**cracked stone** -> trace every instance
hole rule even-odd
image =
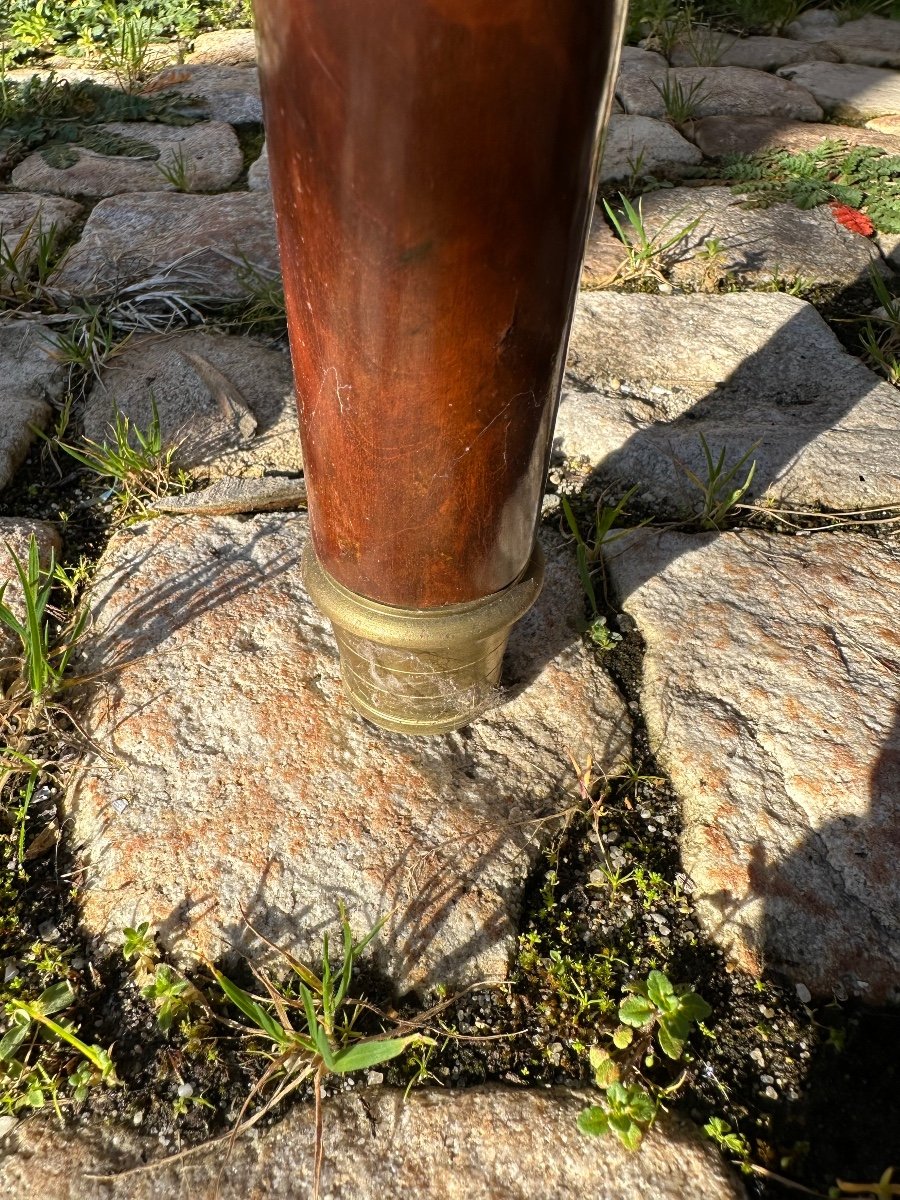
[[[660,296],[583,292],[577,303],[570,348],[568,388],[561,403],[555,433],[555,450],[569,459],[587,459],[592,466],[591,487],[620,489],[638,484],[646,502],[674,515],[696,511],[700,493],[688,481],[685,467],[706,475],[699,435],[703,433],[716,456],[723,448],[730,464],[749,451],[757,470],[748,496],[766,496],[785,504],[844,509],[900,504],[900,450],[895,432],[900,420],[900,394],[845,351],[812,305],[784,294]]]
[[[694,118],[727,114],[733,117],[764,116],[817,121],[822,119],[822,109],[806,88],[783,78],[742,67],[684,67],[654,71],[625,64],[620,72],[616,86],[616,94],[626,113],[657,117],[665,116],[665,104],[660,90],[668,83],[672,86],[679,85],[688,96],[693,91]],[[803,69],[790,67],[786,71]]]
[[[212,196],[146,192],[132,193],[103,200],[94,207],[78,243],[71,249],[51,281],[60,289],[80,294],[102,294],[163,275],[170,287],[188,295],[219,300],[238,299],[248,296],[248,270],[269,278],[280,274],[271,201],[267,194],[235,192]]]
[[[324,1159],[321,1194],[331,1200],[381,1200],[385,1197],[460,1200],[565,1200],[586,1195],[595,1200],[623,1200],[624,1196],[674,1200],[693,1195],[708,1200],[745,1200],[745,1190],[712,1144],[687,1122],[664,1116],[651,1129],[637,1154],[625,1150],[615,1138],[586,1138],[576,1128],[577,1115],[596,1093],[577,1089],[523,1090],[490,1085],[457,1091],[433,1088],[415,1089],[405,1100],[400,1091],[378,1087],[325,1101],[324,1110]],[[91,1173],[115,1172],[160,1157],[159,1142],[124,1126],[82,1125],[74,1132],[37,1118],[19,1124],[11,1139],[11,1152],[0,1161],[0,1187],[6,1195],[54,1200],[150,1200],[183,1194],[185,1171],[184,1163],[161,1165],[109,1184],[89,1179]],[[314,1113],[303,1105],[272,1126],[254,1129],[236,1140],[223,1164],[221,1152],[190,1159],[190,1194],[193,1200],[244,1200],[248,1197],[304,1197],[312,1194]]]
[[[558,535],[547,536],[548,576],[540,601],[514,630],[505,666],[505,701],[458,734],[414,740],[376,730],[354,714],[342,695],[336,649],[327,621],[311,606],[302,585],[298,558],[308,529],[304,514],[250,517],[161,517],[117,535],[104,555],[91,599],[93,623],[83,670],[103,673],[80,714],[80,725],[100,753],[85,765],[66,800],[76,843],[89,849],[82,915],[86,930],[114,946],[123,927],[145,919],[160,927],[160,941],[182,962],[194,955],[269,955],[242,922],[241,907],[259,931],[303,956],[317,951],[323,928],[335,925],[337,900],[343,896],[356,932],[363,933],[385,914],[394,914],[371,951],[399,991],[504,976],[514,948],[518,902],[545,827],[536,820],[572,800],[573,772],[569,755],[612,771],[630,752],[630,723],[623,700],[582,641],[583,595],[570,550]]]
[[[705,929],[747,971],[779,970],[823,997],[840,984],[879,1003],[898,998],[900,973],[900,878],[895,870],[900,846],[900,708],[898,704],[896,597],[900,588],[900,550],[893,544],[856,534],[831,533],[803,538],[753,532],[701,535],[639,531],[610,547],[605,566],[621,605],[634,618],[646,644],[641,703],[653,747],[683,801],[683,864],[694,882],[698,916]]]
[[[51,167],[40,152],[32,154],[14,169],[11,179],[14,186],[32,188],[58,195],[104,197],[126,192],[174,191],[176,186],[165,178],[162,170],[183,163],[187,191],[198,192],[223,190],[241,174],[243,159],[238,140],[231,126],[221,122],[204,122],[182,127],[146,123],[122,122],[98,126],[99,131],[145,143],[157,152],[158,158],[108,155],[74,145],[79,160],[68,168]]]
[[[57,339],[48,327],[38,320],[12,320],[0,326],[0,376],[2,383],[0,390],[0,490],[6,486],[25,457],[34,438],[33,428],[44,429],[52,413],[51,401],[61,398],[66,382],[66,368],[51,357]]]
[[[302,471],[302,459],[289,355],[248,338],[192,331],[161,339],[153,335],[135,338],[107,365],[91,392],[84,413],[84,433],[95,442],[106,440],[117,408],[139,429],[149,428],[154,401],[166,445],[179,445],[173,461],[186,468],[196,468],[211,476],[260,474],[264,471]]]

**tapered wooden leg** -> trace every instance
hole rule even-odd
[[[619,0],[256,0],[261,82],[306,468],[314,552],[304,567],[313,596],[335,625],[350,699],[372,721],[409,732],[440,732],[463,724],[482,708],[496,686],[508,630],[540,590],[541,569],[535,535],[571,316],[594,194],[602,128],[610,106],[626,4]]]

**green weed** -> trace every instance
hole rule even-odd
[[[33,1001],[14,997],[3,1005],[6,1030],[0,1042],[0,1104],[8,1112],[43,1108],[49,1100],[60,1117],[59,1088],[67,1080],[72,1100],[83,1101],[89,1088],[100,1083],[112,1086],[118,1083],[110,1052],[102,1047],[82,1040],[71,1023],[54,1016],[72,1005],[76,995],[67,979],[47,987]],[[83,1060],[74,1067],[65,1067],[65,1046],[75,1051]],[[45,1049],[46,1042],[53,1048],[50,1052]]]
[[[162,177],[176,192],[185,193],[191,191],[188,164],[180,147],[169,162],[157,163],[157,169]]]
[[[20,617],[4,600],[7,584],[0,586],[0,621],[17,636],[21,644],[24,668],[23,682],[32,708],[39,708],[62,687],[65,674],[86,620],[86,614],[76,617],[60,636],[51,632],[51,616],[49,604],[58,568],[52,551],[49,568],[42,571],[36,538],[30,538],[27,560],[23,563],[13,551],[9,551],[21,586],[24,614]]]
[[[131,138],[116,137],[95,127],[111,122],[154,121],[171,125],[189,125],[200,119],[200,113],[190,111],[189,103],[183,96],[161,92],[150,95],[131,94],[87,80],[71,84],[51,74],[45,77],[37,76],[24,83],[5,81],[0,91],[0,153],[11,166],[30,153],[40,149],[61,155],[53,161],[63,167],[73,159],[64,153],[76,144],[115,153],[129,153],[155,157],[158,152],[154,147]]]
[[[250,1023],[252,1031],[267,1047],[268,1066],[248,1097],[236,1133],[250,1104],[277,1076],[283,1080],[263,1106],[246,1124],[252,1123],[308,1079],[313,1083],[317,1109],[317,1126],[313,1195],[319,1196],[323,1148],[321,1132],[321,1083],[330,1074],[343,1075],[371,1068],[395,1058],[414,1047],[434,1045],[434,1040],[417,1032],[388,1037],[362,1037],[354,1028],[362,1007],[349,996],[355,963],[380,930],[382,921],[358,941],[354,939],[343,905],[339,906],[343,949],[337,971],[332,968],[328,935],[324,936],[318,974],[291,956],[284,955],[297,978],[298,1001],[277,990],[263,973],[256,972],[269,997],[263,1001],[244,990],[214,968],[212,973],[224,996]]]
[[[595,1085],[604,1093],[600,1103],[584,1109],[578,1119],[578,1128],[589,1136],[602,1136],[612,1132],[628,1150],[637,1151],[646,1132],[654,1122],[665,1097],[674,1093],[681,1085],[684,1076],[668,1087],[660,1087],[640,1077],[635,1064],[642,1059],[646,1066],[653,1066],[653,1036],[665,1056],[676,1063],[684,1055],[686,1044],[695,1027],[712,1013],[709,1004],[686,985],[673,985],[663,972],[653,969],[645,980],[633,981],[627,985],[629,993],[618,1006],[619,1025],[610,1033],[613,1050],[599,1045],[591,1048],[589,1058]]]
[[[636,526],[622,527],[618,525],[624,514],[628,503],[637,490],[636,486],[628,490],[616,504],[612,506],[598,503],[595,514],[594,526],[587,540],[581,531],[568,498],[561,495],[561,505],[566,522],[575,541],[578,568],[580,580],[591,609],[591,621],[589,633],[593,641],[602,649],[611,649],[622,637],[609,629],[605,617],[601,614],[593,579],[594,572],[598,569],[604,547],[613,543],[632,529],[641,527],[646,521],[639,522]]]
[[[102,478],[111,482],[110,494],[115,495],[118,502],[118,517],[121,521],[149,516],[148,502],[165,494],[187,490],[188,477],[174,466],[173,457],[179,447],[165,444],[155,399],[151,396],[151,423],[145,431],[140,429],[116,407],[111,428],[112,439],[101,443],[85,438],[80,446],[60,442],[61,448],[78,462]]]
[[[885,232],[900,233],[900,155],[891,155],[881,148],[866,146],[851,147],[839,140],[826,140],[812,150],[794,153],[783,150],[774,150],[755,156],[726,156],[715,171],[718,176],[728,181],[734,191],[747,196],[749,202],[762,206],[778,202],[789,202],[804,210],[833,202],[863,212],[875,228]]]
[[[880,306],[880,314],[867,319],[861,333],[861,342],[871,365],[893,384],[900,386],[900,299],[892,294],[881,274],[873,270],[869,276]]]
[[[701,528],[707,530],[716,530],[722,527],[751,486],[755,473],[756,461],[751,464],[742,483],[736,483],[738,476],[759,443],[755,443],[732,466],[726,466],[726,448],[720,451],[718,458],[714,459],[705,437],[701,433],[700,440],[706,467],[705,478],[699,475],[682,463],[682,469],[694,487],[701,493],[702,505],[694,516]]]
[[[617,236],[626,248],[627,255],[626,260],[617,277],[624,281],[642,281],[649,276],[662,283],[665,279],[664,270],[670,252],[687,238],[700,222],[698,218],[670,233],[674,217],[667,220],[656,233],[650,235],[644,224],[640,199],[635,207],[622,192],[619,196],[620,212],[604,199],[604,208]]]
[[[50,355],[56,360],[85,373],[98,377],[104,365],[112,358],[126,348],[131,338],[131,333],[122,335],[113,319],[106,315],[99,306],[84,304],[71,310],[71,322],[66,329],[57,331],[47,340],[51,342]]]
[[[40,297],[56,265],[59,236],[58,227],[54,222],[45,228],[42,224],[39,209],[14,239],[5,237],[0,225],[0,303],[20,305]]]
[[[132,9],[121,10],[110,0],[105,10],[110,19],[110,31],[100,61],[102,66],[113,73],[120,86],[130,92],[135,91],[146,79],[163,65],[164,58],[156,41],[156,24],[140,12]]]
[[[688,86],[679,79],[667,73],[665,80],[661,83],[652,81],[663,102],[666,116],[673,124],[680,125],[694,118],[711,93],[705,86],[705,80],[696,80]]]

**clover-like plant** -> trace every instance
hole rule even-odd
[[[606,1086],[604,1098],[600,1104],[589,1106],[578,1115],[578,1127],[584,1133],[591,1136],[602,1136],[612,1131],[626,1148],[633,1151],[638,1149],[645,1133],[655,1118],[658,1106],[647,1090],[640,1084],[625,1085],[620,1082],[614,1082]]]
[[[657,1038],[661,1050],[669,1059],[680,1060],[686,1042],[696,1022],[703,1020],[711,1014],[711,1008],[701,996],[686,986],[674,986],[663,972],[655,970],[649,973],[646,981],[635,981],[629,985],[631,994],[624,999],[619,1008],[619,1019],[624,1025],[638,1029],[647,1029],[655,1025]]]

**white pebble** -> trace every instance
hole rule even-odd
[[[797,983],[795,989],[797,996],[801,1003],[808,1004],[811,1000],[811,991],[802,983]]]
[[[194,1092],[194,1089],[192,1084],[185,1082],[180,1085],[177,1091],[178,1098],[186,1099],[192,1097]]]

